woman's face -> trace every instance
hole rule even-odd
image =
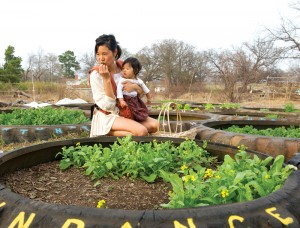
[[[109,48],[104,45],[103,46],[99,46],[96,55],[97,62],[100,64],[104,64],[108,66],[111,66],[114,62],[114,58],[115,60],[113,52],[110,50],[109,49]]]

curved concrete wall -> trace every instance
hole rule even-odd
[[[291,159],[295,154],[300,152],[300,138],[271,137],[256,135],[242,134],[230,132],[225,131],[216,129],[216,128],[227,125],[238,125],[242,126],[249,125],[265,127],[270,127],[291,126],[289,125],[300,126],[300,121],[293,121],[277,119],[271,120],[263,120],[260,118],[249,117],[246,120],[246,117],[242,117],[242,119],[238,120],[223,120],[211,121],[201,124],[197,133],[196,138],[202,140],[207,140],[213,142],[235,146],[244,145],[249,149],[261,152],[268,154],[272,156],[276,156],[280,154],[284,155],[287,161]]]
[[[20,142],[25,142],[25,141],[29,142],[37,140],[47,140],[54,137],[64,136],[72,133],[76,133],[80,134],[86,131],[88,135],[90,131],[90,123],[85,124],[71,125],[48,125],[26,126],[18,126],[0,125],[0,137],[6,144]]]

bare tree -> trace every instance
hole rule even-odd
[[[160,71],[158,61],[156,61],[156,56],[153,49],[151,49],[147,47],[144,48],[138,52],[136,57],[139,59],[142,65],[141,77],[145,82],[149,82],[154,81],[161,80],[163,76]]]
[[[274,47],[274,42],[265,40],[259,38],[250,43],[244,43],[240,49],[236,51],[235,62],[238,71],[239,81],[241,82],[242,88],[240,92],[246,92],[247,87],[250,83],[254,83],[259,81],[263,76],[266,71],[271,68],[276,68],[276,64],[281,61],[283,56],[285,52],[284,48]]]
[[[62,72],[61,66],[58,61],[58,56],[54,54],[48,53],[44,58],[45,62],[45,66],[47,70],[46,74],[45,75],[45,80],[49,80],[52,82],[56,79],[61,78],[58,76],[63,75]]]
[[[237,83],[238,81],[238,76],[236,68],[234,59],[235,55],[232,51],[226,50],[219,53],[213,50],[211,50],[208,54],[207,56],[211,65],[212,73],[212,75],[216,78],[220,78],[221,82],[224,83],[224,94],[230,102],[235,102],[239,99],[238,98],[234,91]]]
[[[31,71],[33,67],[32,64],[33,66],[33,55],[29,55],[28,58],[27,63],[27,67],[24,71],[24,73],[23,80],[26,81],[31,80]]]
[[[30,80],[34,79],[34,81],[52,81],[59,78],[62,74],[62,70],[60,65],[58,61],[58,57],[54,54],[49,53],[45,55],[43,50],[41,48],[37,53],[33,54],[29,54],[27,62],[27,67],[24,73],[24,80]]]
[[[144,67],[143,76],[147,81],[158,80],[167,80],[171,86],[184,85],[188,85],[194,79],[198,78],[199,82],[204,76],[203,71],[204,61],[204,55],[196,52],[194,47],[183,42],[179,42],[175,40],[171,39],[172,40],[164,40],[157,44],[152,45],[150,48],[146,47],[141,50],[138,55]]]
[[[82,67],[82,71],[86,74],[88,74],[89,70],[94,66],[97,64],[96,58],[94,52],[89,52],[91,53],[84,53],[80,59],[81,64],[83,65]]]
[[[266,41],[262,39],[258,38],[252,43],[244,43],[241,47],[235,48],[231,51],[227,50],[218,53],[212,50],[208,56],[212,67],[214,77],[219,77],[224,84],[224,93],[227,98],[230,102],[238,102],[240,94],[247,91],[247,86],[251,83],[257,82],[268,70],[272,68],[276,68],[276,64],[280,61],[284,52],[285,52],[283,48],[274,47],[274,41]],[[241,86],[238,93],[238,84],[242,85]]]
[[[27,73],[28,71],[27,76],[30,75],[30,80],[32,76],[35,81],[41,81],[42,77],[46,72],[47,71],[46,66],[44,59],[44,51],[41,49],[39,49],[37,53],[29,55],[28,62],[28,67],[26,71]]]
[[[126,58],[134,56],[134,54],[130,53],[126,48],[122,48],[122,54],[120,58],[121,60],[125,60]]]
[[[286,58],[294,58],[298,59],[300,56],[300,43],[299,30],[300,28],[298,24],[299,17],[297,17],[292,19],[286,18],[281,18],[281,23],[279,27],[275,29],[266,28],[267,34],[269,39],[273,41],[282,42],[284,43],[286,48],[287,54]],[[295,10],[299,12],[300,12],[300,1],[294,1],[294,2],[290,4],[290,7]]]

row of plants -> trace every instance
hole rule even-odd
[[[294,112],[299,113],[300,111],[300,110],[299,110],[295,107],[294,103],[289,102],[285,104],[284,103],[283,112],[289,113]],[[266,108],[262,108],[261,110],[260,108],[260,111],[265,112],[270,112],[270,109]]]
[[[222,109],[220,110],[228,109],[226,110],[231,109],[236,109],[240,108],[240,104],[236,103],[231,103],[215,104],[208,103],[204,105],[204,110],[208,111],[212,111],[216,109]]]
[[[168,102],[172,102],[177,103],[177,106],[179,110],[188,111],[196,111],[204,109],[206,111],[212,111],[220,109],[223,110],[234,109],[238,109],[240,108],[240,104],[238,103],[230,103],[216,104],[208,103],[201,105],[200,105],[197,107],[191,107],[191,105],[187,103],[184,104],[177,101],[171,101],[167,100],[169,101],[163,101],[163,103]],[[293,112],[300,112],[295,106],[294,103],[290,102],[289,102],[285,104],[284,103],[283,111],[288,113]],[[155,109],[160,110],[162,106],[160,105],[154,105],[153,104],[152,109]],[[265,108],[261,109],[259,111],[268,112],[271,110]]]
[[[190,104],[186,104],[178,103],[175,102],[177,106],[177,109],[183,111],[199,111],[200,109],[199,107],[193,108],[193,106],[192,108]],[[164,105],[153,105],[151,108],[154,110],[161,110],[163,106]],[[175,110],[175,108],[174,107],[170,107],[169,110]]]
[[[232,103],[214,104],[209,103],[202,105],[197,106],[199,107],[193,107],[189,104],[187,103],[183,104],[174,102],[177,104],[177,108],[180,110],[185,111],[198,111],[202,109],[203,109],[206,111],[211,111],[217,109],[236,109],[240,108],[240,104],[236,103]],[[152,109],[160,110],[162,109],[162,105],[154,105],[153,104]],[[170,110],[172,110],[175,108],[170,107]]]
[[[300,110],[295,107],[294,103],[289,102],[289,103],[284,104],[283,111],[286,112],[296,112],[296,113],[300,112]],[[264,109],[260,109],[260,111],[267,112],[271,111],[270,110],[266,108],[262,108]]]
[[[248,201],[267,195],[280,188],[288,177],[296,167],[290,165],[284,166],[284,155],[279,155],[274,159],[271,157],[262,160],[255,156],[251,159],[244,146],[239,146],[239,151],[233,159],[229,155],[225,155],[224,161],[221,165],[217,162],[216,157],[211,156],[206,149],[207,144],[205,142],[202,147],[198,146],[195,141],[187,139],[178,145],[175,145],[170,141],[159,143],[154,139],[152,142],[146,143],[132,141],[132,137],[128,136],[123,138],[118,138],[116,142],[109,147],[104,147],[100,144],[96,144],[92,146],[78,144],[75,146],[65,147],[56,155],[61,157],[60,168],[64,170],[72,166],[85,169],[85,174],[90,176],[95,181],[95,185],[101,184],[100,178],[109,176],[116,179],[126,176],[133,178],[141,178],[150,183],[160,179],[171,183],[172,190],[169,194],[169,203],[160,205],[164,208],[185,208]],[[101,205],[96,207],[101,207],[105,204],[100,199]]]
[[[300,138],[300,127],[291,126],[287,127],[283,126],[274,128],[261,129],[257,129],[253,126],[251,125],[247,125],[243,127],[241,127],[237,125],[233,125],[227,128],[224,128],[220,129],[223,130],[236,133],[245,134],[258,135],[274,137],[279,137],[296,138]]]
[[[0,125],[49,125],[70,124],[78,124],[85,123],[90,121],[84,114],[82,110],[75,110],[67,109],[63,107],[57,108],[53,108],[49,106],[36,109],[29,108],[27,109],[14,108],[11,113],[0,113]]]

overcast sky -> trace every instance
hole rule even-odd
[[[145,47],[166,39],[173,39],[187,43],[196,47],[199,51],[210,49],[225,49],[240,45],[243,42],[251,42],[264,27],[273,28],[280,26],[280,17],[288,17],[292,11],[289,7],[290,0],[146,0],[84,0],[1,0],[0,5],[0,64],[3,64],[4,52],[8,45],[15,47],[15,56],[21,56],[24,62],[30,54],[37,53],[40,49],[47,53],[61,54],[68,50],[73,51],[78,58],[84,53],[89,53],[93,52],[95,40],[101,34],[114,34],[122,47],[127,49],[130,53],[135,53]],[[23,62],[23,66],[27,64]]]

